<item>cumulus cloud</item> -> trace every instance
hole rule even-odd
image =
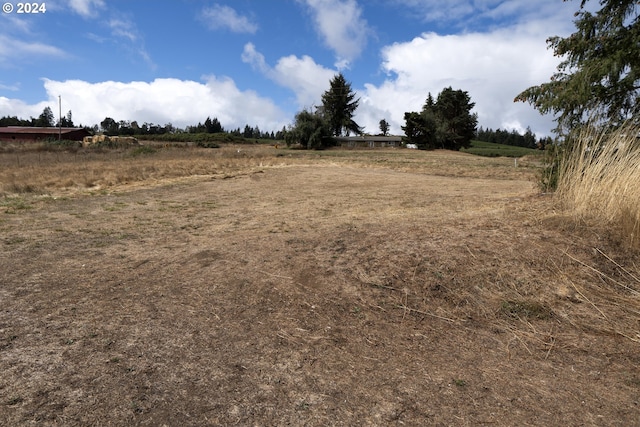
[[[251,21],[246,17],[238,14],[233,8],[224,5],[214,4],[213,6],[204,8],[201,13],[199,18],[212,30],[228,30],[237,33],[244,33],[255,34],[258,29],[258,25]]]
[[[270,67],[266,62],[264,56],[258,51],[252,43],[247,43],[243,49],[242,60],[252,66],[274,82],[293,91],[299,108],[309,108],[320,103],[321,94],[328,89],[331,78],[335,75],[336,71],[324,67],[318,64],[310,57],[306,55],[299,57],[291,55],[280,58],[274,67]]]
[[[360,55],[367,43],[367,38],[372,32],[367,22],[362,16],[362,10],[356,0],[303,0],[310,10],[314,20],[315,26],[325,45],[335,52],[336,56],[335,66],[339,69],[348,68],[350,63]]]
[[[552,115],[543,116],[528,104],[513,102],[515,96],[528,87],[548,81],[560,61],[547,48],[545,41],[550,35],[566,36],[574,31],[573,14],[579,5],[570,2],[558,4],[558,0],[539,0],[535,2],[524,2],[517,0],[453,0],[446,2],[435,0],[395,0],[398,5],[405,7],[425,21],[431,21],[448,29],[443,34],[425,33],[408,41],[398,42],[383,48],[381,69],[388,75],[382,84],[365,84],[361,103],[356,119],[370,131],[376,131],[380,118],[386,118],[391,124],[392,132],[401,133],[404,111],[419,111],[430,91],[434,97],[446,86],[467,91],[476,105],[473,111],[478,113],[480,126],[524,131],[528,125],[540,136],[548,135],[554,126]],[[448,35],[452,29],[459,34]]]
[[[58,102],[58,94],[62,97],[63,111],[71,110],[76,124],[91,125],[100,123],[106,116],[118,120],[136,120],[141,124],[145,122],[160,124],[170,123],[178,127],[184,127],[202,122],[208,117],[217,117],[225,128],[230,129],[242,127],[246,124],[257,125],[264,130],[279,129],[289,122],[288,115],[279,109],[271,100],[261,97],[253,91],[241,91],[230,78],[209,75],[204,77],[204,82],[199,82],[169,78],[156,80],[149,82],[120,82],[110,81],[94,83],[78,80],[59,81],[44,79],[44,86],[49,100],[33,104],[27,104],[19,100],[0,97],[0,111],[10,111],[19,117],[37,117],[47,105],[53,108]]]
[[[381,85],[366,84],[356,119],[370,131],[375,130],[380,119],[385,118],[390,122],[393,132],[401,133],[404,111],[420,111],[429,92],[435,97],[445,87],[467,91],[475,105],[474,112],[478,113],[480,125],[523,131],[528,126],[540,135],[547,134],[551,128],[551,117],[540,115],[527,104],[513,103],[514,97],[527,87],[547,81],[559,62],[541,41],[540,34],[531,31],[532,27],[524,26],[497,30],[486,33],[471,33],[455,35],[439,35],[435,33],[426,33],[407,42],[395,43],[382,49],[382,69],[389,76]]]
[[[80,15],[86,18],[95,17],[101,9],[105,9],[105,2],[102,0],[69,0],[69,6],[71,10]]]
[[[257,70],[265,74],[270,74],[270,68],[266,63],[264,55],[257,51],[255,45],[252,43],[245,44],[241,58],[243,62],[251,65],[255,71]]]

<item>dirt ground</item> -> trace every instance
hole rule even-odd
[[[259,162],[228,174],[204,174],[190,178],[115,186],[109,192],[6,196],[0,209],[0,425],[128,426],[278,425],[591,426],[640,425],[640,303],[636,252],[617,245],[608,232],[576,225],[556,211],[550,197],[537,194],[532,180],[501,176],[488,168],[471,176],[430,173],[429,169],[388,167],[382,162],[345,162],[309,157],[297,163]],[[438,162],[438,154],[426,153],[423,162]]]

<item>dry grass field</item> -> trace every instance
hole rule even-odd
[[[610,426],[637,425],[640,418],[640,284],[637,252],[616,242],[616,229],[587,227],[558,209],[552,198],[536,193],[535,164],[524,159],[482,158],[459,153],[404,150],[308,152],[249,146],[229,146],[218,149],[163,147],[122,150],[37,151],[15,148],[0,150],[0,425],[74,426],[333,425],[549,426],[554,425]]]

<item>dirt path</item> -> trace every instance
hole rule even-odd
[[[588,271],[562,257],[563,252],[586,261],[593,257],[593,235],[568,232],[540,217],[546,202],[533,194],[532,184],[520,181],[441,177],[387,170],[324,165],[263,168],[226,179],[203,178],[193,182],[105,195],[34,202],[31,207],[0,214],[0,425],[494,425],[632,425],[639,420],[640,360],[638,344],[626,338],[569,285],[593,280]],[[597,305],[607,316],[616,315],[614,303]]]

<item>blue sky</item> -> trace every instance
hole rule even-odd
[[[49,0],[43,14],[17,14],[18,1],[9,1],[14,11],[0,13],[0,116],[37,117],[47,105],[57,112],[60,95],[64,114],[71,109],[75,124],[92,125],[108,118],[186,127],[216,116],[227,130],[254,124],[265,130],[277,130],[291,123],[296,112],[317,105],[333,74],[342,72],[362,100],[355,119],[367,132],[376,133],[380,119],[387,119],[393,133],[401,133],[404,112],[419,110],[430,91],[434,96],[447,86],[469,92],[482,127],[524,130],[528,125],[540,136],[549,134],[553,126],[552,117],[542,116],[529,105],[512,102],[516,95],[529,86],[547,81],[560,61],[547,49],[546,38],[555,35],[565,36],[574,31],[573,19],[580,2],[556,0],[225,0],[211,1],[189,0]]]

